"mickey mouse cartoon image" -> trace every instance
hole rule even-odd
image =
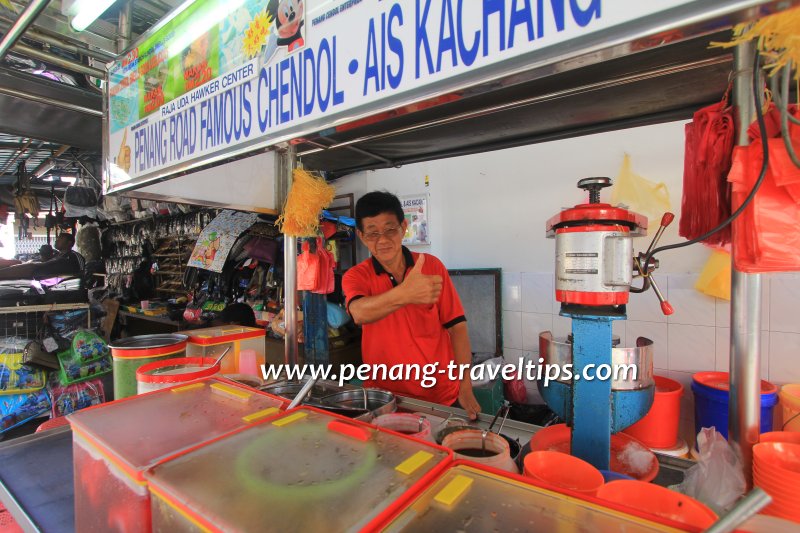
[[[277,41],[278,46],[287,46],[289,53],[304,46],[303,30],[304,22],[304,0],[270,0],[267,6],[266,11],[274,21],[278,38]]]

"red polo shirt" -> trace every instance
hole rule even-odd
[[[427,254],[421,272],[426,275],[438,275],[442,277],[443,287],[438,302],[432,305],[406,305],[378,321],[363,325],[362,350],[363,362],[371,365],[384,364],[391,370],[392,365],[418,364],[421,378],[424,365],[438,362],[438,368],[442,373],[434,375],[437,384],[430,388],[422,388],[421,379],[400,380],[382,379],[365,381],[365,386],[382,388],[400,394],[444,405],[451,405],[458,399],[459,385],[457,380],[449,380],[447,374],[447,364],[454,359],[454,352],[447,328],[466,320],[460,300],[444,265],[434,256]],[[399,285],[374,257],[364,261],[347,271],[342,282],[348,308],[350,304],[358,298],[379,295]],[[407,271],[412,268],[419,254],[410,252],[407,248],[402,247]]]

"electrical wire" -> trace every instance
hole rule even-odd
[[[685,247],[705,240],[729,225],[745,210],[757,193],[766,175],[769,162],[768,142],[765,121],[761,107],[759,74],[760,66],[760,55],[756,50],[753,65],[753,97],[755,101],[755,109],[763,152],[763,162],[759,176],[749,194],[739,207],[731,214],[729,218],[704,234],[688,241],[657,247],[643,258],[642,265],[648,265],[653,256],[664,251]],[[642,276],[647,277],[650,273],[646,273]]]

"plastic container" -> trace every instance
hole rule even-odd
[[[659,464],[655,454],[642,444],[631,436],[621,433],[611,435],[610,466],[612,471],[620,473],[641,481],[652,481],[658,474]],[[571,444],[571,429],[565,424],[557,424],[538,430],[532,437],[530,443],[531,451],[546,450],[570,454]]]
[[[565,453],[552,451],[533,451],[524,457],[524,475],[539,480],[548,484],[591,496],[595,495],[597,491],[605,482],[603,474],[588,462]]]
[[[456,463],[418,495],[406,502],[382,522],[371,527],[370,531],[407,532],[443,532],[466,531],[484,532],[539,531],[546,532],[587,531],[633,533],[668,530],[665,525],[681,526],[655,517],[645,518],[639,511],[626,509],[624,513],[618,505],[609,502],[607,507],[581,499],[576,495],[565,494],[539,487],[529,478],[491,470],[474,464]]]
[[[775,431],[771,432],[762,433],[758,442],[779,442],[795,444],[800,444],[800,432],[788,431]]]
[[[516,474],[520,471],[510,455],[510,446],[506,440],[494,433],[487,433],[484,446],[482,430],[464,429],[449,434],[442,440],[442,446],[453,450],[457,459],[470,461]]]
[[[782,518],[800,522],[800,444],[774,442],[758,443],[753,448],[753,483],[764,490],[773,498],[773,502],[764,509],[763,513]]]
[[[266,342],[266,330],[262,328],[256,328],[240,326],[220,326],[180,332],[188,336],[187,356],[196,357],[209,357],[218,358],[226,348],[231,348],[221,362],[221,373],[226,374],[251,374],[261,377],[260,366],[265,364]]]
[[[655,386],[655,393],[653,403],[647,414],[640,420],[622,432],[632,436],[650,448],[670,448],[677,445],[680,415],[680,402],[684,387],[677,381],[661,376],[654,376]]]
[[[426,417],[407,413],[391,413],[376,417],[372,422],[376,426],[410,436],[417,439],[430,442],[435,442],[431,428],[431,423]]]
[[[787,384],[782,387],[780,393],[780,400],[782,408],[783,425],[782,430],[789,431],[800,432],[800,384]]]
[[[73,432],[76,531],[149,531],[151,522],[150,499],[143,473],[149,468],[179,451],[208,442],[220,436],[278,413],[284,402],[280,399],[217,377],[89,408],[68,416]]]
[[[141,394],[170,387],[213,376],[219,373],[221,365],[212,358],[187,357],[185,358],[172,358],[143,365],[136,371],[137,385],[137,393]]]
[[[727,440],[728,434],[729,375],[725,372],[701,372],[693,375],[692,389],[695,400],[695,436],[703,428],[715,427]],[[761,384],[761,417],[760,433],[772,431],[773,425],[773,409],[778,401],[778,390],[776,386],[762,379]]]
[[[451,462],[453,454],[444,448],[311,408],[301,407],[271,420],[260,423],[158,466],[146,474],[153,497],[153,528],[159,531],[351,531],[365,530],[369,523],[399,500],[427,483]]]
[[[188,336],[178,334],[159,334],[157,335],[146,335],[130,337],[116,341],[110,346],[113,362],[114,396],[117,400],[137,395],[137,387],[136,372],[141,365],[169,358],[185,357]]]
[[[657,515],[661,517],[705,530],[717,520],[717,515],[710,509],[699,501],[680,493],[654,484],[633,480],[622,480],[610,482],[604,485],[597,491],[597,497],[602,499]]]

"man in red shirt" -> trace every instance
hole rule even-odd
[[[348,271],[342,280],[348,310],[355,322],[363,327],[362,356],[364,364],[389,366],[404,365],[432,368],[436,364],[435,384],[417,379],[386,379],[378,372],[365,382],[366,386],[378,387],[400,394],[445,405],[459,404],[474,420],[481,409],[474,395],[468,370],[453,374],[447,370],[454,363],[468,368],[472,356],[466,321],[461,303],[447,271],[442,262],[432,255],[413,253],[401,245],[407,225],[399,198],[387,192],[370,192],[358,200],[356,207],[357,234],[372,256]]]

